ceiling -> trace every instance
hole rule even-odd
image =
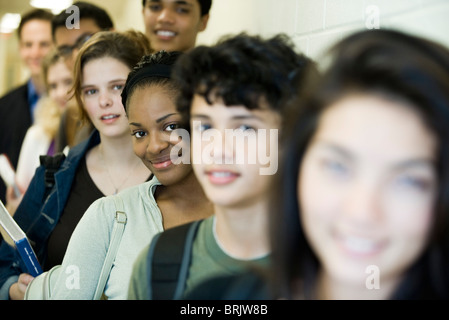
[[[0,20],[4,14],[9,12],[12,13],[17,13],[22,14],[34,8],[29,4],[30,0],[0,0]],[[102,7],[109,13],[112,18],[119,16],[123,8],[126,4],[127,0],[89,0],[85,1],[98,5]]]

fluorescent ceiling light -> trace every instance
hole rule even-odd
[[[7,13],[6,12],[0,21],[0,33],[11,33],[16,29],[17,29],[20,23],[21,19],[21,15],[17,13]]]
[[[50,9],[54,14],[58,14],[58,13],[72,5],[73,1],[71,0],[30,0],[30,5],[37,8]]]

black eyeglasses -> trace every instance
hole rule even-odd
[[[63,45],[58,47],[58,51],[61,55],[66,56],[71,55],[74,49],[81,49],[81,48],[85,42],[86,43],[93,35],[94,34],[84,34],[79,37],[78,38],[73,45]]]

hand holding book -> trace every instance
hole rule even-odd
[[[41,267],[26,235],[11,216],[3,204],[0,200],[0,224],[10,237],[13,241],[28,270],[29,274],[34,277],[42,273]]]

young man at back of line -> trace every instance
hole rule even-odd
[[[45,91],[45,86],[41,69],[41,64],[45,55],[52,49],[53,45],[51,34],[51,23],[53,16],[50,12],[40,9],[36,9],[23,14],[17,32],[19,43],[19,53],[22,61],[29,71],[30,77],[26,83],[12,90],[0,98],[0,154],[5,153],[9,158],[14,168],[16,168],[22,142],[28,129],[33,124],[33,111],[39,98]],[[0,198],[5,204],[6,198],[6,186],[0,178]]]
[[[75,59],[77,51],[82,44],[95,33],[101,31],[114,30],[114,25],[112,20],[108,13],[103,9],[93,4],[82,1],[78,1],[71,5],[77,7],[79,11],[79,27],[71,28],[67,28],[67,22],[73,23],[74,13],[71,9],[67,13],[65,8],[52,20],[52,34],[54,42],[58,49],[59,50],[69,56],[73,54],[72,59]]]
[[[198,33],[206,29],[209,18],[209,12],[212,4],[212,0],[142,0],[143,7],[142,11],[146,34],[150,41],[151,45],[155,51],[165,50],[166,51],[187,51],[195,46]]]

